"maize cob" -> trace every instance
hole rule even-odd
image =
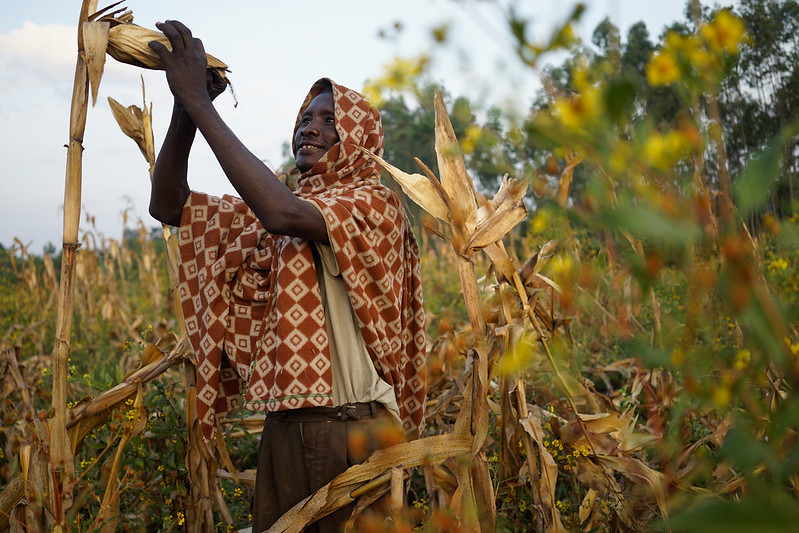
[[[152,41],[157,41],[163,44],[171,51],[171,45],[165,35],[161,32],[145,28],[132,23],[120,23],[111,27],[109,31],[107,53],[117,60],[121,62],[149,69],[163,70],[163,66],[158,56],[150,48],[148,44]],[[227,82],[226,72],[229,70],[226,64],[207,53],[207,66],[212,72]],[[100,21],[107,20],[101,17]]]

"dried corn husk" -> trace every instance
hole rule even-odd
[[[149,46],[150,41],[158,41],[171,51],[171,45],[165,35],[158,31],[145,28],[132,23],[121,23],[111,27],[109,31],[107,52],[115,59],[121,62],[148,69],[163,70],[163,66],[159,58]],[[214,73],[223,79],[227,80],[225,73],[229,70],[227,65],[212,55],[207,54],[207,65]],[[101,21],[106,19],[101,17]]]
[[[434,100],[436,122],[435,127],[435,148],[440,174],[440,181],[447,193],[451,202],[450,219],[454,225],[459,226],[465,224],[471,230],[476,219],[477,209],[473,185],[466,168],[455,134],[440,93],[435,91]]]
[[[171,45],[166,37],[162,32],[142,27],[133,23],[133,15],[131,11],[125,8],[113,9],[123,2],[119,1],[99,10],[89,17],[90,22],[108,24],[107,47],[105,51],[115,59],[121,62],[148,69],[163,70],[163,66],[158,56],[149,48],[149,43],[156,40],[171,50]],[[206,54],[208,68],[217,77],[228,83],[226,73],[230,71],[227,65],[212,55]]]
[[[516,225],[526,218],[527,212],[522,200],[528,187],[525,181],[520,182],[506,176],[500,189],[494,197],[478,211],[478,224],[470,238],[467,248],[474,250],[482,249],[502,239]]]
[[[86,56],[86,62],[87,66],[92,98],[92,105],[95,105],[101,77],[103,73],[110,26],[108,22],[84,22],[82,28],[82,34]]]
[[[137,106],[133,105],[126,107],[121,104],[113,98],[108,97],[108,101],[115,119],[122,130],[125,134],[136,142],[143,154],[147,157],[147,146],[144,125],[144,112]]]
[[[435,177],[427,177],[420,174],[409,174],[388,163],[383,159],[363,148],[359,148],[365,155],[380,164],[392,177],[401,187],[407,196],[427,212],[440,220],[444,221],[448,221],[448,208],[445,202],[436,191],[436,187],[434,181]]]

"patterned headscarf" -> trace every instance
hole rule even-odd
[[[273,411],[318,406],[332,406],[332,376],[325,316],[310,242],[304,239],[268,233],[242,200],[227,195],[220,199],[192,191],[184,208],[180,231],[180,292],[188,333],[197,358],[197,409],[205,438],[210,438],[218,418],[234,408],[244,385],[246,408]],[[422,428],[425,393],[425,336],[418,249],[408,219],[396,195],[379,182],[379,169],[357,147],[382,154],[383,134],[379,114],[360,94],[323,78],[313,85],[300,110],[294,132],[306,107],[319,93],[333,89],[336,127],[340,138],[314,166],[300,176],[296,195],[315,204],[324,216],[330,241],[361,333],[378,375],[393,387],[405,430],[412,436],[418,436]]]

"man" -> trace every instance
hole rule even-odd
[[[418,251],[408,220],[396,195],[379,183],[379,169],[360,150],[383,154],[383,133],[378,112],[359,94],[323,78],[315,83],[302,105],[294,129],[293,148],[300,177],[294,193],[237,139],[215,110],[211,101],[220,92],[207,82],[203,44],[180,22],[169,21],[157,25],[170,40],[172,51],[154,41],[150,46],[162,59],[174,100],[173,117],[154,169],[150,212],[157,220],[180,227],[180,291],[188,333],[197,358],[197,410],[205,438],[211,438],[219,418],[235,407],[243,391],[247,408],[267,411],[258,460],[253,531],[265,530],[288,509],[379,446],[385,423],[396,420],[411,438],[418,437],[423,423],[425,340]],[[197,129],[205,137],[226,176],[242,198],[218,198],[190,191],[187,179],[187,158]],[[337,531],[347,515],[344,511],[316,523],[320,531]]]

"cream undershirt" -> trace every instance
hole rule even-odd
[[[332,371],[332,389],[333,403],[337,406],[347,403],[376,401],[383,404],[396,419],[400,420],[399,412],[393,389],[388,383],[379,377],[369,355],[348,296],[346,286],[342,277],[331,246],[313,241],[322,265],[322,276],[317,272],[323,293],[322,297],[328,332]]]

